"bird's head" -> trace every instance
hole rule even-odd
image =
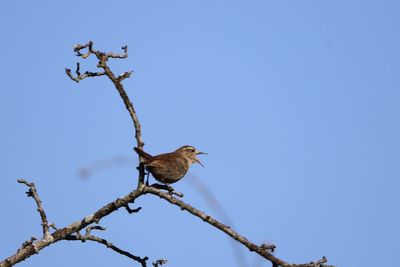
[[[204,166],[201,162],[196,156],[202,154],[208,154],[200,151],[194,147],[189,145],[185,145],[177,149],[176,152],[180,153],[181,154],[185,157],[187,158],[193,163],[197,162],[198,163],[202,166],[204,167]]]

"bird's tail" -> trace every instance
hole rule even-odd
[[[141,149],[136,147],[134,147],[134,151],[139,155],[144,158],[145,161],[151,159],[152,157],[152,156]]]

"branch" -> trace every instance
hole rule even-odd
[[[83,74],[80,73],[80,64],[78,61],[77,65],[75,73],[76,73],[76,77],[73,76],[71,72],[71,69],[65,68],[66,73],[69,77],[69,78],[78,83],[82,80],[88,77],[94,77],[103,76],[106,74],[103,72],[91,72],[87,71]]]
[[[188,182],[191,186],[195,188],[196,190],[205,201],[207,205],[212,211],[216,213],[217,217],[221,220],[225,222],[233,228],[235,228],[234,223],[228,212],[224,208],[220,203],[217,198],[209,187],[200,179],[196,175],[191,174],[191,175],[187,177],[184,181]],[[233,250],[233,254],[236,258],[237,266],[248,266],[244,252],[244,250],[238,245],[234,239],[228,237],[230,243]],[[271,248],[271,252],[273,252],[275,248]]]
[[[121,49],[125,52],[122,54],[117,54],[110,52],[111,53],[107,53],[107,57],[110,58],[112,58],[123,59],[128,57],[128,49],[127,45],[121,47]]]
[[[139,212],[142,208],[143,207],[140,207],[132,209],[130,208],[128,203],[125,205],[124,206],[125,208],[128,213],[130,214]]]
[[[163,265],[167,263],[169,261],[165,259],[160,259],[152,263],[153,265],[153,267],[158,267]]]
[[[137,198],[144,194],[143,189],[145,185],[141,185],[135,190],[131,192],[122,198],[118,198],[114,201],[109,203],[98,210],[94,213],[85,217],[80,220],[73,223],[63,228],[59,229],[52,233],[34,242],[25,242],[19,250],[15,254],[0,262],[0,267],[9,267],[15,265],[15,264],[24,260],[31,256],[40,252],[44,248],[48,246],[61,240],[66,240],[68,236],[72,235],[78,232],[93,223],[97,223],[104,217],[134,201]],[[29,183],[23,180],[17,182],[24,183],[35,186],[31,183]],[[90,229],[100,229],[96,227]]]
[[[125,79],[130,77],[132,73],[132,71],[128,71],[130,72],[125,72],[117,77],[118,80],[121,81]]]
[[[149,193],[160,197],[172,204],[178,206],[181,210],[185,210],[204,221],[220,230],[239,242],[250,250],[255,252],[266,259],[270,261],[274,264],[278,266],[287,267],[330,267],[327,265],[322,265],[327,261],[325,257],[315,263],[313,262],[305,264],[291,264],[284,261],[276,257],[272,253],[268,252],[276,247],[263,244],[259,246],[253,243],[243,236],[233,230],[228,226],[218,221],[209,215],[178,199],[153,187],[149,186],[144,186],[144,192],[145,194]]]
[[[91,41],[84,45],[78,44],[74,46],[74,51],[76,55],[84,59],[88,58],[92,54],[96,56],[98,60],[98,65],[96,66],[104,71],[98,73],[90,72],[86,72],[83,76],[87,73],[87,76],[83,78],[90,77],[106,75],[113,83],[116,89],[119,93],[131,117],[135,130],[135,137],[137,144],[137,148],[143,149],[144,144],[141,133],[141,126],[138,117],[134,108],[123,86],[122,81],[127,78],[131,77],[132,71],[126,72],[116,77],[107,64],[108,59],[113,58],[123,59],[128,57],[128,48],[126,45],[122,47],[124,54],[107,53],[97,50],[93,50],[93,42]],[[144,179],[145,173],[143,164],[140,164],[138,169],[139,173],[138,186],[144,183]],[[79,82],[81,75],[77,73],[77,78],[73,77],[70,70],[66,69],[67,74],[73,81]],[[86,49],[87,53],[81,52]],[[139,157],[140,162],[143,160]],[[79,69],[79,65],[77,65],[77,69]]]
[[[97,67],[104,70],[104,72],[99,72],[102,74],[98,76],[106,75],[113,83],[115,87],[120,94],[129,113],[132,119],[135,129],[135,137],[137,141],[137,145],[139,148],[143,148],[144,143],[141,136],[141,126],[138,119],[136,112],[122,84],[122,80],[129,77],[132,73],[132,71],[126,72],[121,75],[116,77],[107,64],[108,58],[119,58],[121,59],[129,57],[127,52],[128,48],[126,45],[122,47],[124,54],[107,53],[97,50],[93,50],[93,42],[91,41],[84,45],[78,44],[74,46],[74,51],[76,55],[84,59],[88,58],[92,54],[96,56],[99,61]],[[71,77],[69,68],[67,74],[74,82],[77,78]],[[87,53],[82,53],[83,49],[87,49]],[[79,64],[78,62],[77,67],[79,73]],[[79,76],[78,72],[76,76]],[[93,75],[92,77],[97,75]]]
[[[42,223],[40,224],[42,225],[43,237],[49,237],[50,233],[49,229],[49,225],[46,214],[43,208],[42,203],[37,192],[36,188],[34,183],[30,183],[23,179],[17,179],[18,183],[24,184],[29,187],[29,189],[26,193],[28,197],[32,197],[35,201],[37,206],[37,211],[39,212],[41,219]]]
[[[90,226],[86,228],[86,232],[84,236],[80,235],[78,231],[76,235],[70,235],[66,236],[65,240],[72,241],[80,241],[85,242],[89,240],[90,241],[96,242],[102,244],[116,252],[129,258],[140,263],[142,267],[146,267],[147,263],[148,257],[141,258],[141,257],[134,255],[129,252],[123,250],[114,245],[110,242],[103,238],[98,237],[90,234],[91,230],[95,229],[98,230],[104,230],[106,229],[100,226]]]

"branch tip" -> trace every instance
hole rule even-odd
[[[166,259],[160,259],[152,263],[154,267],[158,267],[163,265],[167,263],[169,261]]]
[[[106,240],[106,239],[91,235],[87,235],[83,236],[78,233],[74,234],[76,235],[67,235],[64,240],[73,241],[79,241],[83,242],[90,241],[96,242],[100,244],[102,244],[116,252],[129,258],[140,263],[142,267],[146,267],[147,265],[146,261],[148,260],[148,257],[141,258],[141,257],[131,254],[131,253],[121,249],[110,242]]]
[[[140,207],[133,209],[130,208],[128,203],[125,205],[124,206],[125,208],[128,213],[130,214],[139,212],[142,208],[143,207]]]
[[[274,251],[276,248],[276,246],[272,244],[267,244],[263,243],[260,247],[262,249],[266,250],[270,250],[271,252],[275,252]]]
[[[39,213],[41,218],[41,222],[43,234],[43,238],[44,237],[50,236],[49,225],[46,214],[43,208],[42,203],[38,194],[34,183],[33,182],[29,182],[24,179],[18,179],[17,182],[23,184],[24,184],[29,187],[29,189],[26,193],[28,197],[32,197],[34,199],[37,206],[37,210]]]

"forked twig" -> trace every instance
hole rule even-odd
[[[28,197],[32,197],[35,201],[37,206],[37,210],[39,213],[41,218],[41,222],[43,234],[43,237],[47,237],[50,235],[49,226],[49,225],[46,214],[43,208],[42,202],[38,194],[34,183],[30,183],[23,179],[17,179],[18,183],[24,184],[29,187],[29,189],[26,193]]]
[[[128,46],[122,46],[123,54],[118,54],[110,52],[108,53],[93,49],[93,42],[91,41],[84,45],[78,44],[74,46],[74,51],[76,55],[84,59],[88,58],[90,55],[94,55],[97,57],[98,61],[97,67],[103,70],[102,72],[86,72],[86,77],[77,73],[76,77],[73,76],[70,69],[66,69],[67,75],[74,81],[79,82],[82,78],[100,76],[106,75],[113,83],[116,89],[119,93],[131,117],[134,126],[135,132],[135,137],[138,148],[143,149],[144,144],[141,133],[141,125],[138,118],[137,114],[126,92],[122,83],[123,80],[130,77],[133,71],[128,71],[118,76],[113,73],[107,64],[107,62],[110,58],[117,59],[123,59],[128,57]],[[145,173],[143,164],[139,164],[139,175],[138,184],[144,183],[144,179]],[[141,156],[139,161],[142,161]],[[80,67],[77,65],[77,69]],[[86,50],[86,52],[82,51]]]

